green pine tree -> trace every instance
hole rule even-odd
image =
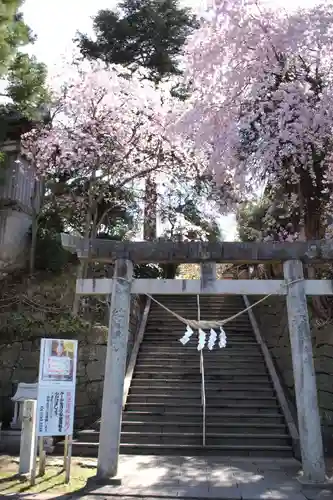
[[[34,56],[30,56],[20,51],[21,48],[35,41],[35,38],[29,27],[24,21],[22,13],[19,11],[24,1],[20,0],[2,0],[0,3],[0,78],[5,89],[1,96],[7,98],[10,102],[9,107],[11,111],[14,109],[29,118],[35,118],[43,104],[47,103],[48,99],[48,94],[45,82],[46,78],[46,66],[36,60]]]
[[[157,83],[168,77],[181,75],[179,55],[187,38],[198,25],[196,17],[192,14],[190,9],[180,7],[178,0],[123,0],[119,5],[119,10],[101,10],[94,19],[93,25],[96,39],[92,39],[85,34],[79,33],[77,39],[81,53],[85,57],[92,59],[100,59],[107,63],[117,63],[133,69],[144,68],[148,71],[150,79]]]

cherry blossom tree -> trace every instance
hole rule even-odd
[[[199,29],[191,38],[186,49],[187,75],[193,86],[193,93],[175,129],[194,141],[197,148],[206,154],[217,182],[224,187],[231,203],[245,198],[267,183],[275,203],[287,201],[298,215],[298,231],[303,238],[319,238],[324,236],[327,225],[326,218],[331,211],[333,131],[333,68],[331,56],[333,49],[333,2],[319,3],[312,8],[289,11],[272,7],[265,1],[216,0]]]
[[[52,124],[41,129],[35,129],[23,136],[22,152],[33,163],[38,175],[46,179],[51,179],[50,188],[56,192],[62,191],[61,202],[74,206],[76,211],[85,217],[84,238],[94,237],[107,216],[108,206],[102,215],[98,209],[103,200],[109,199],[111,193],[128,187],[135,188],[148,174],[167,175],[172,172],[178,175],[193,175],[200,166],[193,154],[191,145],[176,139],[171,141],[167,136],[166,131],[172,112],[172,102],[170,97],[161,98],[161,91],[155,89],[152,84],[128,73],[124,68],[115,66],[107,67],[101,63],[85,61],[67,68],[65,85],[54,83],[54,118]],[[86,270],[82,269],[80,278],[84,276]]]
[[[89,212],[88,217],[91,223],[97,201],[103,196],[102,184],[120,188],[130,185],[152,172],[156,173],[176,171],[181,175],[190,172],[196,162],[190,148],[179,141],[170,141],[165,133],[171,110],[171,100],[166,99],[162,102],[160,94],[151,84],[127,73],[125,69],[114,66],[108,69],[102,64],[84,62],[72,69],[72,73],[67,79],[66,85],[62,85],[55,97],[57,112],[52,124],[39,130],[35,129],[23,136],[22,146],[23,152],[34,164],[38,174],[42,176],[51,175],[61,181],[71,182],[78,177],[86,181],[84,192],[90,194],[87,200],[83,194],[74,200],[68,199],[70,203],[75,202],[78,210]],[[85,228],[91,232],[91,226]]]

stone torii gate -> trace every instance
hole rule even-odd
[[[304,280],[303,263],[321,263],[333,260],[333,241],[296,242],[292,243],[213,243],[191,242],[187,243],[161,242],[121,242],[101,240],[90,240],[88,245],[84,240],[63,234],[62,239],[64,248],[76,253],[80,259],[115,264],[114,279],[86,279],[77,281],[76,292],[81,295],[111,295],[111,302],[103,397],[97,472],[96,480],[107,481],[117,477],[121,427],[124,381],[128,337],[131,294],[189,294],[194,295],[207,294],[266,295],[273,294],[286,296],[298,419],[303,475],[303,481],[309,483],[324,483],[326,479],[324,457],[310,329],[307,306],[307,296],[322,295],[333,295],[333,283],[329,280]],[[284,280],[216,280],[215,263],[254,264],[261,262],[283,262]],[[133,279],[133,263],[199,263],[202,267],[202,280],[173,280]]]

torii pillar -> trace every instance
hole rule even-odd
[[[111,296],[110,318],[108,332],[108,337],[102,405],[102,411],[100,427],[100,435],[96,481],[104,483],[120,484],[121,479],[117,478],[121,428],[124,385],[129,327],[130,312],[131,286],[133,271],[133,263],[128,260],[120,259],[115,261],[115,268]]]

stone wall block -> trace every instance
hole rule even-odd
[[[77,428],[93,423],[100,415],[103,389],[104,373],[107,343],[107,326],[96,325],[91,328],[89,333],[84,332],[77,337],[79,345],[78,356],[76,398],[75,424]],[[13,394],[13,388],[18,382],[33,383],[37,381],[39,365],[40,336],[38,331],[34,338],[24,339],[24,335],[8,344],[8,339],[2,341],[0,336],[0,421],[3,421],[3,427],[9,426],[13,413],[13,404],[10,398]],[[133,296],[131,307],[130,330],[127,359],[129,360],[135,340],[144,307],[144,301],[139,297]],[[66,331],[61,337],[66,338]]]

